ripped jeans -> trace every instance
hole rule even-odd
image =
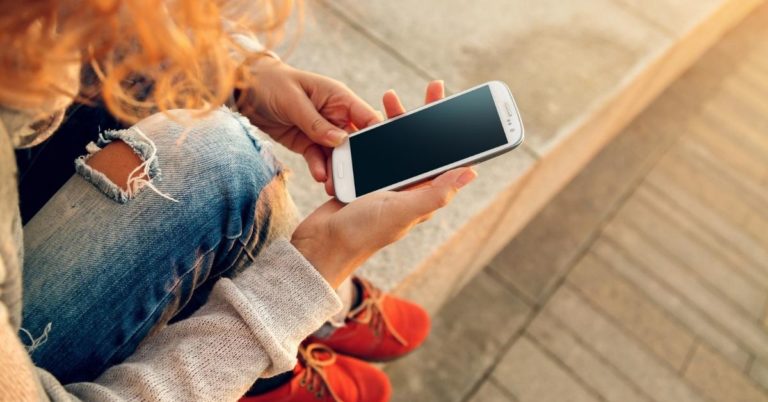
[[[77,171],[24,227],[23,332],[36,341],[30,353],[35,364],[51,372],[63,383],[93,380],[106,369],[131,355],[143,339],[170,322],[187,317],[205,302],[216,280],[221,277],[230,277],[248,268],[256,255],[276,237],[289,237],[297,221],[295,209],[286,191],[282,169],[269,150],[271,143],[259,140],[247,119],[223,108],[185,127],[161,113],[145,119],[132,128],[104,133],[98,143],[89,145],[89,152],[96,152],[110,141],[120,139],[131,147],[144,162],[136,178],[147,172],[149,180],[137,180],[125,191],[85,163],[87,156],[76,162]],[[188,119],[183,110],[173,114],[180,122]]]

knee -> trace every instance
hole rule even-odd
[[[99,142],[90,146],[89,155],[76,160],[78,172],[111,198],[123,203],[146,191],[146,187],[167,198],[180,201],[185,208],[194,209],[198,207],[230,212],[239,211],[252,217],[254,209],[267,210],[274,222],[293,222],[294,210],[286,189],[282,166],[272,154],[269,143],[258,139],[254,127],[242,116],[222,108],[200,118],[193,117],[192,112],[181,110],[150,116],[129,129],[105,132]]]
[[[118,140],[109,144],[100,151],[95,153],[84,162],[93,169],[102,173],[108,179],[123,191],[127,192],[130,191],[129,184],[129,177],[140,168],[143,162],[141,158],[123,141]],[[145,172],[140,172],[138,177],[141,179],[147,179]]]
[[[276,159],[271,149],[272,144],[257,137],[256,130],[245,117],[225,109],[220,109],[184,128],[166,117],[161,120],[160,125],[169,125],[175,129],[163,130],[161,135],[148,135],[156,139],[163,175],[163,184],[169,186],[172,180],[177,190],[173,194],[182,192],[186,200],[194,200],[190,204],[227,212],[229,216],[225,225],[230,228],[228,237],[234,237],[235,233],[256,232],[255,240],[269,242],[273,237],[289,237],[296,224],[298,214],[287,189],[283,165]],[[167,132],[174,133],[166,137]],[[158,132],[150,127],[151,132]]]
[[[162,176],[162,189],[167,189],[171,195],[181,194],[180,201],[188,200],[193,209],[206,208],[229,212],[230,237],[235,234],[235,228],[263,230],[266,237],[289,235],[296,223],[297,212],[287,190],[283,165],[273,156],[271,143],[258,138],[255,129],[246,118],[227,109],[222,108],[189,124],[180,124],[179,121],[189,121],[188,112],[178,111],[170,118],[164,115],[155,115],[156,120],[138,124],[156,144]]]
[[[275,158],[270,149],[270,143],[259,139],[256,134],[256,130],[247,119],[223,107],[202,117],[197,118],[187,111],[172,111],[170,116],[159,114],[138,125],[156,145],[160,164],[165,176],[174,175],[181,180],[187,179],[192,186],[207,185],[217,187],[238,184],[261,188],[278,176],[282,174],[282,166]]]

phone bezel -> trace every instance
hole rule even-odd
[[[524,129],[520,114],[514,99],[507,85],[500,81],[491,81],[471,88],[443,99],[423,106],[396,117],[371,126],[351,134],[350,137],[363,134],[377,127],[416,113],[485,86],[489,87],[497,110],[497,114],[507,137],[507,143],[453,163],[440,167],[403,181],[387,186],[375,191],[397,190],[427,180],[453,168],[475,164],[511,150],[522,144],[524,137]],[[333,150],[331,162],[334,187],[336,198],[347,204],[357,198],[355,189],[351,150],[349,139],[347,139]],[[511,110],[507,111],[507,104]]]

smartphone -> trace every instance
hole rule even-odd
[[[411,111],[397,117],[353,133],[340,145],[332,151],[332,170],[334,186],[337,199],[346,203],[373,191],[401,189],[429,179],[456,167],[472,165],[510,151],[522,143],[524,136],[523,124],[512,94],[507,85],[499,81],[492,81]]]

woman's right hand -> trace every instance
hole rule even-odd
[[[412,189],[398,192],[388,191],[371,193],[345,205],[334,199],[327,202],[306,218],[297,228],[292,237],[292,243],[331,285],[335,288],[369,257],[379,250],[403,237],[417,224],[426,220],[437,210],[447,205],[459,189],[473,180],[477,175],[470,166],[451,170],[425,184]]]

